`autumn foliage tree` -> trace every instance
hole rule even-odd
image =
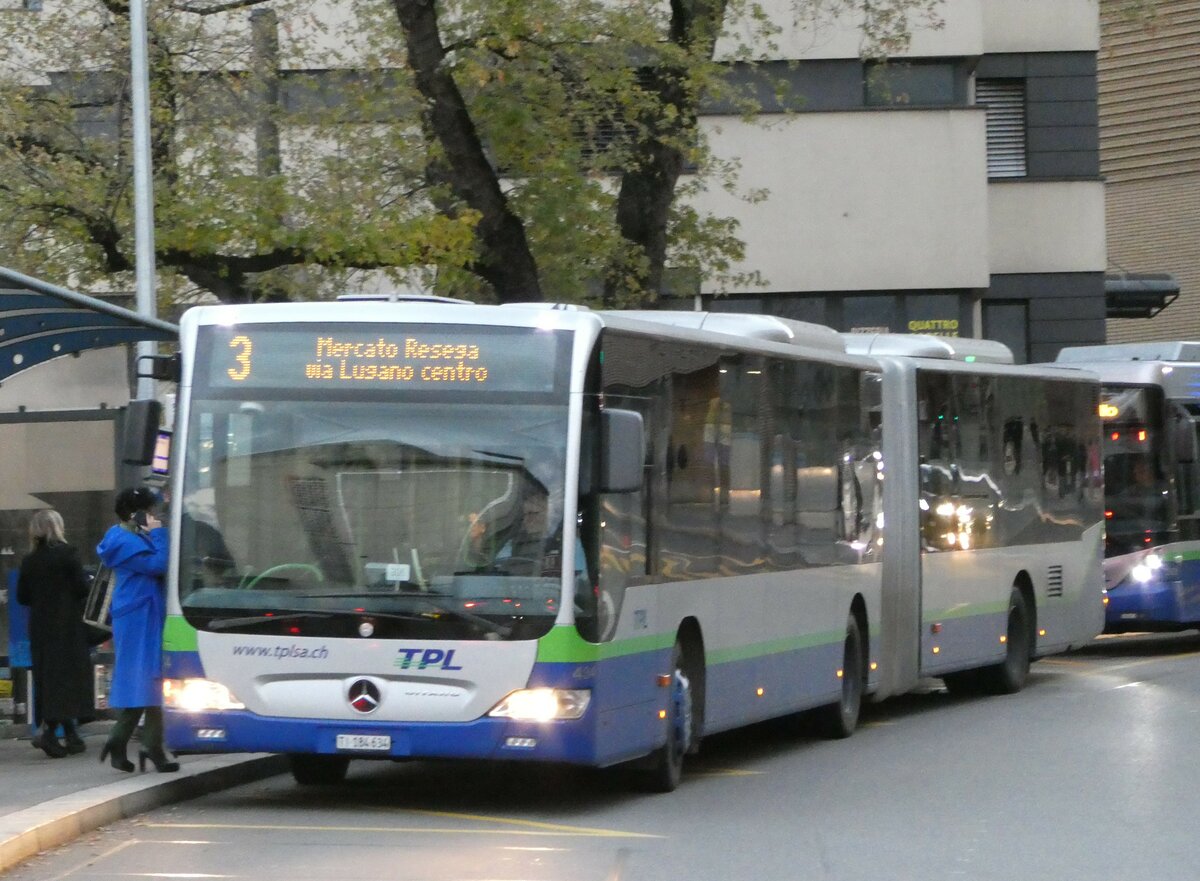
[[[779,16],[851,18],[862,28],[864,53],[884,57],[902,51],[915,27],[936,26],[939,0],[775,0],[773,14],[752,0],[673,0],[658,5],[626,0],[367,0],[321,9],[308,0],[194,0],[149,5],[156,256],[163,298],[180,303],[208,296],[227,302],[322,298],[371,276],[489,302],[555,299],[622,305],[646,304],[664,289],[671,271],[734,283],[746,281],[730,270],[743,253],[735,221],[699,214],[688,197],[697,185],[737,187],[736,164],[712,156],[699,121],[705,102],[719,99],[753,116],[758,104],[725,77],[730,62],[759,60],[777,32]],[[18,50],[0,65],[0,239],[5,265],[90,289],[128,287],[133,267],[128,0],[77,0],[37,12],[0,12],[0,37]]]

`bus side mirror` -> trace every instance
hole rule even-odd
[[[138,378],[149,378],[176,383],[181,382],[181,356],[176,353],[165,355],[144,355],[138,357],[136,374]],[[148,361],[148,366],[142,363]]]
[[[1172,431],[1172,445],[1175,462],[1179,464],[1189,464],[1195,462],[1197,458],[1197,444],[1196,427],[1191,419],[1181,414],[1176,414]]]
[[[161,402],[153,399],[131,400],[124,415],[121,452],[121,459],[123,463],[131,465],[148,465],[153,463],[163,409]]]
[[[606,409],[601,411],[601,467],[599,491],[611,493],[635,492],[642,488],[644,460],[644,429],[642,415],[634,411],[617,409]]]

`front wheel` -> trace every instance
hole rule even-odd
[[[676,789],[681,780],[684,757],[691,747],[695,736],[694,723],[692,682],[688,674],[682,645],[676,641],[671,656],[672,671],[666,710],[667,737],[665,743],[651,754],[648,765],[641,773],[641,782],[646,790],[654,792],[670,792]]]
[[[863,636],[857,618],[852,612],[848,619],[844,642],[841,675],[841,693],[837,701],[817,710],[815,716],[818,729],[824,736],[837,739],[849,737],[857,727],[864,694]]]
[[[309,755],[290,755],[289,760],[291,772],[296,782],[301,785],[335,785],[343,781],[347,773],[350,758],[343,756]]]

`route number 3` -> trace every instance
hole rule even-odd
[[[227,369],[227,374],[232,381],[243,381],[248,378],[251,368],[252,340],[244,335],[238,335],[230,340],[229,345],[231,349],[239,350],[234,357],[237,367]]]

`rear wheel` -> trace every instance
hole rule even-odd
[[[1006,652],[1004,660],[998,664],[979,671],[980,686],[987,692],[993,694],[1013,694],[1022,689],[1028,677],[1033,647],[1033,638],[1031,614],[1025,597],[1018,587],[1014,587],[1010,595],[1006,632]]]
[[[648,764],[640,774],[640,781],[649,792],[670,792],[676,789],[681,779],[684,756],[689,750],[695,738],[692,683],[688,673],[685,653],[681,644],[677,641],[672,651],[671,660],[672,670],[666,709],[667,741],[648,758]]]
[[[849,737],[856,729],[862,705],[864,690],[863,637],[857,618],[852,612],[848,619],[844,643],[841,676],[841,695],[836,702],[820,708],[816,711],[815,718],[818,729],[824,736],[837,739]]]
[[[344,756],[306,755],[290,755],[289,759],[291,772],[296,782],[301,785],[333,785],[342,782],[346,775],[350,759]]]

